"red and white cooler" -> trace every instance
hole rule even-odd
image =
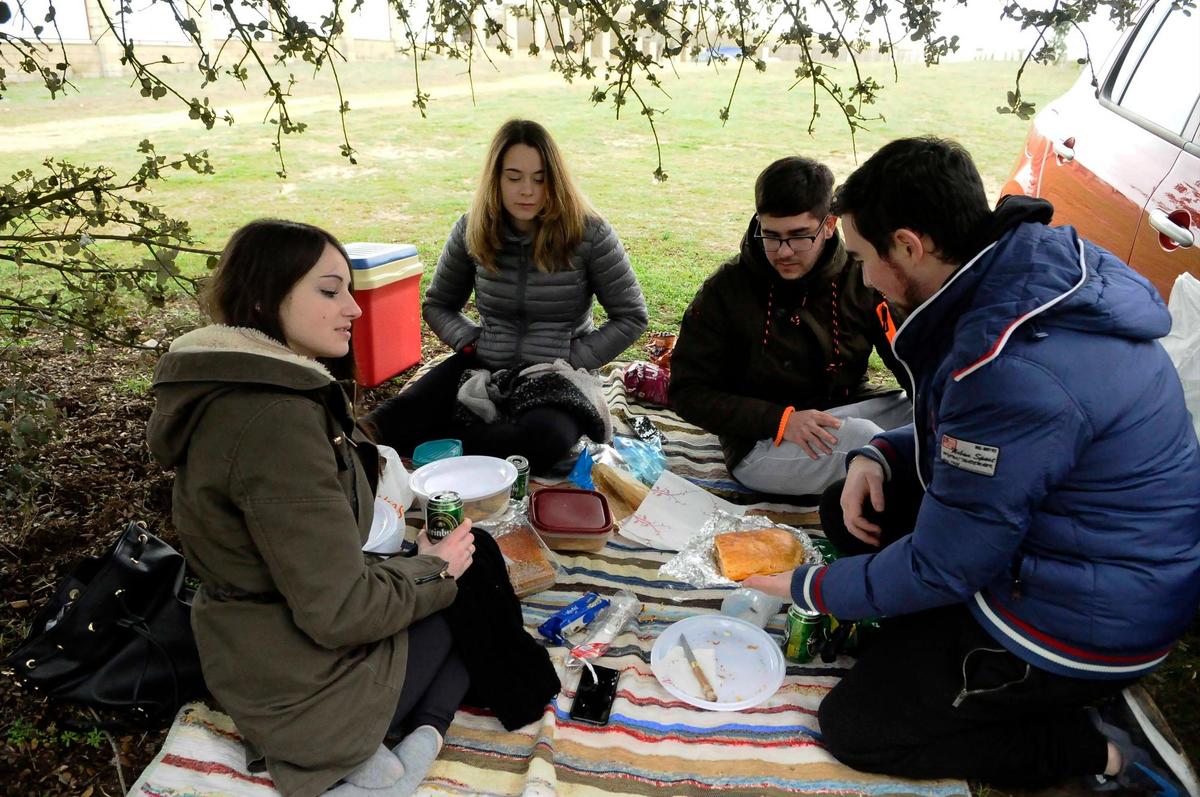
[[[423,270],[416,247],[408,244],[358,243],[345,245],[350,261],[355,299],[363,311],[352,327],[352,344],[358,370],[358,383],[368,387],[375,386],[421,361],[420,282]]]

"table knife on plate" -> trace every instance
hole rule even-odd
[[[702,689],[705,699],[711,702],[718,702],[718,697],[713,687],[704,673],[698,661],[695,656],[692,648],[684,635],[680,634],[679,639],[679,643],[697,681]]]

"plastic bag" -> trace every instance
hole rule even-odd
[[[641,603],[634,594],[625,589],[611,596],[609,605],[588,627],[589,633],[585,640],[573,647],[568,653],[565,665],[568,670],[584,666],[591,668],[590,660],[605,655],[615,638],[632,622],[636,619],[641,610]]]
[[[568,481],[581,489],[594,490],[594,482],[591,474],[594,460],[590,447],[585,447],[578,457],[574,466],[568,475]]]
[[[405,511],[415,500],[409,482],[409,475],[396,451],[388,446],[379,445],[378,450],[385,463],[377,486],[372,524],[368,539],[362,548],[364,552],[383,556],[400,555],[409,556],[416,552],[416,530],[408,527],[405,521]]]
[[[401,518],[414,501],[414,494],[410,486],[410,475],[402,464],[400,456],[392,447],[378,444],[377,448],[381,457],[386,461],[377,485],[376,496],[389,504]]]
[[[600,463],[628,472],[647,485],[652,486],[666,467],[666,457],[658,437],[645,440],[615,435],[611,445],[593,443],[584,448],[567,478],[574,486],[590,490],[596,489],[592,474],[593,465]]]
[[[647,485],[653,485],[666,467],[666,457],[658,440],[650,441],[618,436],[613,438],[613,446],[624,462],[626,468]]]
[[[648,334],[648,341],[644,348],[651,363],[664,369],[669,370],[671,358],[677,339],[677,334],[670,332],[652,332]]]
[[[500,517],[478,527],[494,536],[504,559],[509,579],[518,598],[522,598],[552,587],[562,574],[562,568],[557,559],[528,522],[526,504],[519,501],[510,501],[508,510]]]
[[[1176,279],[1170,295],[1169,308],[1172,320],[1172,330],[1161,341],[1179,374],[1183,387],[1186,405],[1191,415],[1196,432],[1200,436],[1200,280],[1185,272]]]
[[[642,402],[665,407],[669,407],[669,372],[653,363],[638,361],[626,366],[622,374],[622,379],[626,392]]]

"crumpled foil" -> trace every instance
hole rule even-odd
[[[807,533],[795,528],[773,522],[767,517],[756,515],[741,516],[716,510],[697,535],[691,538],[682,550],[659,568],[659,575],[685,582],[696,588],[736,587],[740,584],[721,575],[715,552],[715,537],[722,533],[778,528],[794,534],[804,549],[804,563],[824,564],[824,558]]]
[[[528,509],[528,498],[519,501],[510,499],[503,510],[483,520],[474,523],[473,527],[487,531],[494,537],[498,537],[515,530],[528,523],[527,513]]]

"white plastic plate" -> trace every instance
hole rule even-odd
[[[687,618],[673,624],[663,631],[652,648],[650,662],[652,671],[665,689],[674,696],[693,706],[716,711],[738,711],[758,705],[773,695],[781,686],[785,672],[784,658],[778,645],[765,631],[745,621],[722,615],[704,615]],[[712,702],[701,697],[701,689],[677,644],[680,634],[685,634],[704,670],[708,675],[719,700]]]
[[[374,504],[374,512],[372,524],[367,542],[363,547],[363,552],[385,555],[394,555],[401,550],[405,534],[405,525],[392,505],[380,498],[376,498]]]
[[[418,468],[411,474],[410,487],[424,505],[432,494],[447,490],[458,492],[464,501],[468,502],[509,490],[517,477],[516,467],[502,458],[468,455],[438,460]]]

